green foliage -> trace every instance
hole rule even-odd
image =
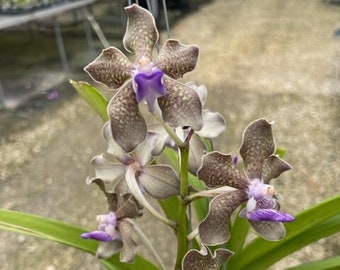
[[[76,82],[70,79],[70,82],[79,94],[89,105],[105,122],[108,121],[107,109],[108,101],[97,89],[88,83],[86,82],[80,82],[82,81]]]
[[[338,257],[334,257],[322,260],[316,261],[309,263],[304,264],[289,268],[286,270],[321,270],[319,269],[328,270],[335,270],[340,268],[340,256],[336,256]]]
[[[81,234],[85,232],[83,229],[55,220],[29,214],[0,209],[0,229],[10,231],[40,238],[56,242],[70,246],[91,254],[95,254],[98,245],[98,241],[89,240],[85,240],[80,237]],[[119,260],[119,254],[117,254],[108,259],[100,259],[101,262],[107,269],[116,270],[148,269],[153,270],[157,269],[153,264],[141,257],[137,256],[134,264],[121,263]]]

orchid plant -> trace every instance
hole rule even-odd
[[[223,154],[213,149],[212,140],[223,133],[226,127],[225,121],[221,115],[204,108],[207,91],[204,85],[180,81],[184,74],[195,69],[200,49],[195,45],[185,45],[174,39],[168,39],[154,58],[153,51],[159,36],[153,16],[148,10],[134,4],[125,8],[128,19],[123,44],[126,50],[134,55],[133,63],[116,47],[108,47],[84,69],[94,81],[104,84],[113,90],[112,100],[106,100],[96,88],[85,82],[71,82],[77,91],[104,120],[103,136],[107,143],[107,153],[94,156],[91,162],[94,168],[94,175],[87,178],[86,184],[96,184],[106,198],[108,210],[97,216],[98,227],[84,230],[59,222],[29,215],[4,210],[0,211],[0,228],[28,234],[39,237],[54,236],[53,240],[93,253],[109,269],[165,269],[169,268],[138,225],[138,219],[146,211],[150,212],[156,221],[163,223],[171,228],[177,239],[177,254],[171,269],[181,270],[220,269],[264,269],[287,255],[320,238],[331,235],[338,231],[340,224],[339,197],[333,198],[300,214],[295,217],[281,209],[278,192],[270,182],[292,167],[278,155],[273,136],[272,123],[262,118],[254,121],[245,128],[239,153],[243,162],[229,154]],[[155,262],[151,262],[137,254],[139,245],[150,249],[155,258]],[[327,259],[313,265],[340,265],[339,259]],[[249,227],[258,237],[250,242],[246,242]],[[163,211],[155,208],[150,200],[158,201]],[[244,173],[239,172],[239,163],[243,163]],[[319,215],[320,208],[324,210],[323,215]]]

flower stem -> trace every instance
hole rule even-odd
[[[151,252],[157,261],[160,267],[165,270],[166,268],[164,263],[162,259],[147,237],[143,232],[132,219],[127,219],[128,222],[133,225],[133,228],[143,243]]]
[[[168,134],[170,138],[174,141],[177,146],[177,147],[181,147],[185,148],[186,146],[186,144],[179,138],[174,130],[165,122],[159,117],[154,115],[158,122],[161,124],[164,129]]]
[[[175,269],[180,270],[181,268],[182,260],[188,249],[188,243],[187,239],[188,229],[187,204],[185,198],[188,194],[188,168],[189,146],[188,142],[185,147],[179,147],[179,153],[180,161],[179,159],[180,167],[180,202],[178,214],[177,219],[177,255]]]

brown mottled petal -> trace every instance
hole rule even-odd
[[[204,111],[203,109],[203,121],[204,123],[202,128],[197,134],[202,137],[211,139],[215,138],[219,136],[225,131],[226,127],[226,123],[224,118],[220,114],[216,112],[212,112],[209,110],[205,109]]]
[[[271,125],[267,120],[263,119],[258,119],[249,125],[246,129],[243,135],[243,140],[242,145],[240,149],[240,154],[244,162],[245,171],[247,176],[250,180],[257,179],[261,179],[262,175],[261,176],[262,167],[264,160],[269,156],[273,154],[275,149],[275,145],[272,132]]]
[[[125,83],[111,100],[108,106],[108,113],[110,120],[112,135],[115,141],[128,153],[135,149],[139,143],[145,139],[147,132],[147,127],[144,119],[139,110],[132,84],[131,79],[129,82]]]
[[[139,206],[135,200],[133,199],[131,194],[125,194],[124,196],[120,197],[120,200],[118,208],[116,211],[116,213],[117,219],[128,218],[134,218],[139,217],[142,215],[142,211],[141,211]]]
[[[108,153],[117,158],[121,163],[126,164],[131,157],[119,146],[113,138],[111,128],[110,122],[109,121],[105,123],[103,129],[103,134],[104,138],[107,142],[108,145],[107,152]]]
[[[130,263],[134,262],[135,257],[137,250],[137,246],[136,242],[132,239],[131,235],[133,234],[133,225],[130,223],[123,220],[118,220],[117,225],[118,229],[122,236],[123,247],[122,248],[120,254],[120,261]]]
[[[199,179],[204,181],[207,186],[211,188],[225,186],[230,186],[235,188],[244,189],[247,187],[247,180],[240,175],[238,171],[234,166],[233,160],[231,154],[225,155],[220,153],[216,151],[207,154],[203,156],[202,166],[199,169],[197,173]]]
[[[100,242],[100,243],[97,250],[96,255],[98,258],[102,258],[106,259],[119,252],[123,246],[121,241],[114,241],[112,242]]]
[[[119,198],[127,194],[130,194],[130,191],[126,181],[126,177],[124,180],[117,183],[113,190],[114,190],[114,192],[120,196]]]
[[[95,183],[104,194],[106,197],[109,211],[115,212],[117,208],[118,198],[117,194],[109,192],[106,189],[105,184],[103,180],[98,178],[87,178],[86,183],[88,184]]]
[[[265,159],[262,166],[262,179],[267,185],[271,179],[276,178],[281,175],[284,171],[291,169],[291,166],[286,162],[279,157],[274,155],[272,155]]]
[[[166,145],[169,145],[171,140],[168,134],[160,123],[153,123],[149,125],[148,126],[148,131],[154,133],[156,133],[158,137],[158,139],[154,148],[152,151],[152,155],[155,156],[157,156],[161,154],[164,149]]]
[[[230,237],[229,228],[229,220],[232,214],[236,208],[248,199],[247,195],[244,191],[240,190],[236,190],[231,192],[221,194],[217,196],[210,202],[209,207],[209,211],[206,217],[199,225],[198,229],[200,238],[204,244],[209,245],[216,245],[224,243],[228,241]]]
[[[125,8],[127,13],[128,17],[127,27],[125,35],[123,39],[123,43],[126,50],[134,54],[139,58],[144,56],[151,59],[152,54],[152,50],[158,40],[159,35],[155,23],[155,21],[151,13],[147,10],[135,4],[132,5]]]
[[[91,164],[93,164],[95,168],[96,179],[97,178],[101,178],[104,182],[105,183],[111,183],[115,185],[125,177],[125,168],[124,164],[118,163],[113,163],[106,160],[103,156],[104,155],[97,155],[91,160]]]
[[[103,50],[101,54],[92,62],[85,67],[84,69],[90,76],[94,81],[98,82],[103,83],[109,87],[115,89],[120,87],[126,81],[131,77],[131,73],[132,65],[125,55],[118,49],[114,47],[110,47]]]
[[[148,193],[153,197],[157,199],[165,199],[171,196],[179,195],[179,181],[176,172],[171,167],[164,165],[152,165],[148,166],[145,166],[142,171],[138,178],[139,182],[146,191]]]
[[[203,246],[201,251],[196,250],[192,249],[187,252],[182,262],[182,269],[185,270],[216,270],[220,269],[220,266],[234,253],[226,249],[219,248],[214,251],[214,256],[211,252],[207,247]]]
[[[135,158],[141,166],[143,166],[150,163],[153,159],[152,152],[156,145],[158,140],[158,134],[150,132],[148,132],[146,138],[143,142],[139,144],[133,153],[133,154]]]
[[[284,225],[280,222],[260,221],[254,221],[248,220],[252,227],[255,232],[265,239],[271,241],[278,241],[284,237],[285,235],[285,229]]]
[[[158,98],[158,103],[161,110],[164,121],[168,123],[172,128],[180,127],[189,126],[196,131],[200,130],[203,125],[202,109],[202,105],[200,100],[196,92],[191,88],[165,75],[163,76],[164,83],[166,90],[166,95]]]
[[[159,53],[156,61],[156,65],[166,74],[172,78],[175,79],[181,78],[185,73],[192,71],[195,67],[198,59],[199,49],[196,45],[185,45],[181,43],[177,40],[172,39],[168,39],[161,49]]]

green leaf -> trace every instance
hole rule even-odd
[[[55,220],[29,214],[2,209],[0,209],[0,229],[28,235],[56,242],[67,245],[92,254],[96,253],[98,242],[93,240],[84,240],[79,236],[86,231],[78,227]],[[136,260],[134,264],[121,263],[119,260],[119,254],[117,254],[108,259],[100,259],[101,263],[106,266],[107,269],[118,270],[149,269],[155,270],[158,268],[150,262],[139,256],[136,256]]]
[[[284,257],[319,239],[332,235],[340,230],[340,196],[337,196],[316,205],[297,215],[296,220],[290,223],[286,223],[285,225],[287,232],[286,236],[283,240],[276,242],[267,241],[261,238],[257,238],[247,245],[243,250],[232,257],[228,263],[228,267],[232,269],[265,269],[267,268]]]
[[[230,229],[230,233],[231,237],[229,241],[227,242],[226,247],[226,248],[231,250],[236,253],[240,252],[242,249],[246,240],[246,238],[248,234],[250,226],[247,220],[247,219],[239,217],[239,213],[243,207],[243,205],[238,212],[232,225]]]
[[[281,158],[283,158],[285,155],[287,151],[286,149],[282,148],[276,148],[275,155],[277,155]]]
[[[83,81],[76,82],[72,80],[69,81],[72,85],[80,95],[90,106],[105,122],[108,121],[108,116],[107,112],[108,100],[94,87],[88,83],[86,82],[81,82]]]
[[[158,200],[159,203],[161,207],[168,219],[172,220],[176,220],[180,202],[178,197],[174,196],[164,200]]]
[[[168,147],[165,147],[162,153],[164,154],[171,164],[171,165],[174,169],[178,171],[179,169],[178,153],[173,149]]]
[[[322,260],[312,262],[304,264],[289,268],[286,270],[321,270],[319,269],[328,270],[333,270],[340,269],[340,256],[335,256],[337,257],[333,257]]]

